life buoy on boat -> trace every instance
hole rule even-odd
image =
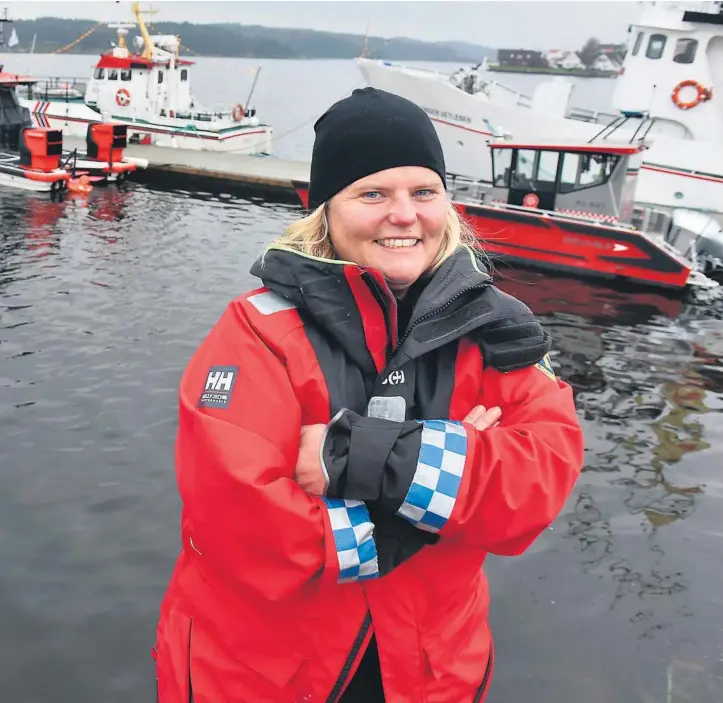
[[[671,98],[674,104],[678,107],[685,110],[690,109],[696,106],[701,102],[712,99],[712,89],[704,86],[700,83],[691,79],[679,82],[675,87],[672,93]],[[694,99],[687,101],[683,101],[680,97],[681,90],[687,87],[691,87],[696,89],[696,95]]]
[[[245,114],[244,105],[238,104],[233,107],[232,114],[233,120],[238,122],[242,120]]]
[[[537,208],[539,201],[539,196],[535,193],[530,192],[526,194],[523,199],[523,206],[530,208]]]
[[[124,107],[129,105],[131,101],[131,97],[129,92],[126,88],[122,88],[117,90],[115,98],[118,105]]]

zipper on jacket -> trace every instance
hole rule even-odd
[[[482,682],[473,700],[473,703],[480,703],[482,697],[486,691],[491,673],[494,654],[494,649],[492,643],[490,643],[490,649],[487,663]]]
[[[326,702],[327,703],[336,703],[346,683],[352,666],[357,657],[368,632],[371,626],[371,613],[367,612],[359,632],[354,641],[350,652],[345,662],[341,672]]]
[[[362,277],[376,294],[377,299],[383,311],[387,327],[387,352],[386,357],[388,361],[395,346],[398,336],[398,332],[397,302],[391,290],[385,282],[384,290],[373,276],[368,272],[363,272]]]
[[[445,310],[461,297],[470,291],[488,286],[490,282],[487,281],[465,288],[453,296],[443,305],[432,310],[413,321],[408,327],[406,331],[394,349],[387,356],[387,364],[379,375],[384,377],[389,370],[389,363],[398,349],[400,349],[403,344],[417,325],[436,315]]]
[[[458,299],[470,291],[479,288],[488,286],[490,282],[486,281],[486,282],[474,285],[463,289],[450,298],[445,304],[432,310],[413,321],[399,341],[394,351],[400,348],[417,325],[445,310],[450,306]]]

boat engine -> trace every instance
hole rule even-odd
[[[708,277],[717,281],[723,284],[723,229],[716,232],[702,233],[696,238],[694,244],[696,259],[701,271]]]
[[[666,241],[672,245],[685,256],[696,262],[700,271],[713,280],[723,283],[723,229],[719,222],[705,213],[680,209],[673,212],[667,232],[664,237]]]
[[[110,163],[117,163],[123,161],[123,151],[127,145],[127,126],[122,124],[104,123],[93,123],[88,126],[86,139],[87,155],[90,158]]]
[[[19,147],[20,159],[20,165],[24,168],[48,172],[58,169],[62,153],[62,131],[43,127],[29,127],[22,130]]]

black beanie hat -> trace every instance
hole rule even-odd
[[[309,195],[309,209],[314,209],[360,178],[391,168],[405,166],[419,166],[428,168],[439,175],[446,188],[444,155],[437,133],[428,115],[419,107],[407,99],[375,88],[355,89],[350,96],[332,105],[313,125],[316,133],[312,156]]]

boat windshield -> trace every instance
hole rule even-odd
[[[512,158],[514,150],[505,148],[503,149],[491,149],[492,156],[493,182],[494,186],[503,187],[509,187]]]

